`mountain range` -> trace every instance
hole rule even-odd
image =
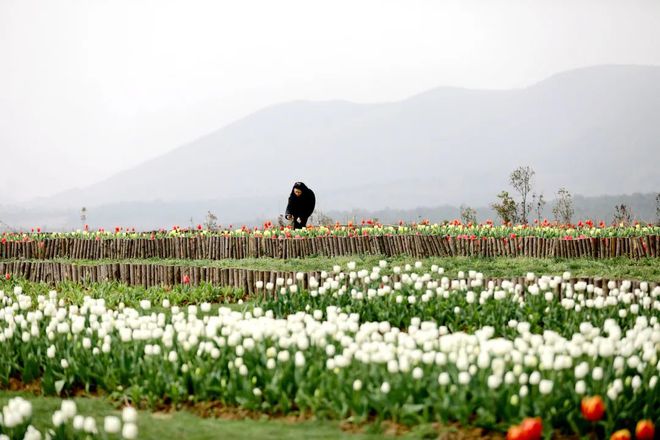
[[[18,207],[3,207],[19,226],[36,219],[57,229],[78,226],[77,213],[83,205],[94,211],[122,210],[114,216],[132,225],[131,215],[156,203],[175,206],[196,205],[209,200],[229,218],[247,220],[271,217],[282,212],[292,183],[301,179],[317,192],[318,207],[326,211],[376,210],[384,208],[411,209],[422,206],[458,205],[487,206],[501,189],[508,189],[508,174],[519,165],[530,165],[535,171],[535,188],[551,199],[560,186],[587,197],[610,194],[657,193],[660,187],[660,66],[606,65],[563,72],[526,88],[507,90],[479,90],[439,87],[398,102],[363,104],[344,101],[295,101],[268,107],[169,152],[88,187],[74,189],[46,198],[37,199]],[[139,225],[154,227],[173,223],[165,213],[159,225]],[[206,212],[185,213],[198,218]]]

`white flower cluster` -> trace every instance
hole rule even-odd
[[[55,430],[70,422],[74,430],[87,434],[90,438],[104,434],[121,434],[123,438],[128,440],[137,438],[138,431],[137,424],[137,411],[132,407],[125,407],[122,412],[122,418],[107,415],[104,419],[103,432],[99,432],[95,418],[78,414],[77,407],[73,400],[63,400],[60,408],[53,413],[51,418],[53,429],[49,429],[43,434],[30,424],[32,416],[32,406],[29,401],[21,397],[14,397],[2,409],[2,414],[0,418],[0,426],[10,431],[27,424],[24,440],[37,440],[53,438],[56,434]],[[0,440],[11,438],[0,434]],[[122,429],[122,420],[124,424]]]
[[[660,288],[643,284],[632,292],[629,283],[604,291],[586,283],[566,284],[563,277],[526,275],[527,285],[511,282],[483,284],[483,275],[471,270],[452,280],[443,275],[443,269],[433,265],[430,273],[411,273],[412,266],[392,267],[392,275],[383,274],[386,264],[358,272],[352,263],[347,273],[337,269],[321,274],[320,281],[311,278],[309,295],[367,301],[390,297],[410,305],[431,300],[442,302],[453,297],[465,298],[467,308],[454,307],[453,314],[470,316],[488,301],[511,301],[515,312],[529,300],[541,306],[536,312],[543,315],[549,302],[583,320],[571,335],[547,329],[534,333],[530,322],[509,316],[496,316],[514,336],[497,336],[494,326],[483,325],[470,332],[452,331],[445,323],[413,317],[405,330],[386,321],[368,322],[334,304],[314,311],[311,307],[278,318],[273,311],[257,307],[241,312],[223,306],[213,312],[209,304],[185,307],[171,306],[164,312],[153,311],[149,302],[142,301],[139,309],[125,307],[115,310],[106,307],[104,300],[85,297],[81,305],[65,305],[55,291],[34,301],[17,289],[10,296],[0,292],[0,344],[41,343],[52,366],[68,372],[77,366],[77,356],[108,354],[108,368],[112,368],[113,354],[123,352],[137,353],[142,362],[163,362],[181,374],[194,373],[200,376],[202,363],[246,379],[265,370],[254,362],[262,362],[267,372],[287,365],[303,371],[313,362],[325,367],[325,374],[344,374],[355,392],[366,390],[388,394],[404,380],[414,382],[429,381],[452,392],[462,387],[479,385],[494,391],[507,387],[516,397],[512,403],[537,393],[550,396],[561,386],[582,394],[602,387],[610,401],[655,389],[659,369],[660,325],[658,318]],[[97,429],[93,419],[81,418],[66,405],[52,416],[54,426],[72,420],[75,428],[94,434]],[[124,415],[123,436],[130,439],[138,431],[130,416]],[[296,293],[294,281],[279,279],[276,283],[286,294]],[[610,312],[600,326],[590,322],[591,311]],[[263,398],[264,391],[251,383],[248,391],[256,398]],[[119,431],[118,420],[106,420],[106,430]],[[273,291],[276,286],[260,286]]]
[[[526,286],[515,280],[503,281],[497,286],[492,280],[484,285],[484,275],[476,271],[460,272],[455,280],[445,277],[443,268],[433,264],[430,272],[421,274],[415,273],[412,265],[393,266],[392,275],[380,274],[387,264],[384,260],[370,271],[365,269],[356,271],[356,262],[348,262],[348,272],[341,271],[341,266],[335,266],[331,274],[322,271],[320,282],[311,276],[308,283],[311,297],[328,295],[338,298],[348,294],[353,300],[369,300],[392,296],[398,304],[407,303],[428,302],[435,297],[446,299],[455,294],[464,295],[468,304],[484,305],[488,300],[508,300],[524,305],[526,296],[541,296],[549,303],[559,300],[562,307],[579,312],[585,309],[617,308],[618,315],[624,319],[628,314],[637,315],[642,310],[653,310],[660,313],[660,285],[651,290],[648,282],[640,282],[640,287],[633,290],[631,281],[623,281],[618,288],[614,281],[609,282],[606,289],[579,281],[574,284],[570,283],[571,273],[566,271],[562,276],[537,276],[530,272],[525,275]],[[278,286],[280,294],[296,294],[299,288],[292,279],[277,278],[275,283],[256,282],[257,291],[264,288],[271,293]],[[419,261],[414,264],[414,269],[421,269],[423,265]],[[298,282],[304,277],[301,273],[295,277]]]

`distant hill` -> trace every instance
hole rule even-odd
[[[437,88],[396,103],[358,104],[343,101],[311,102],[297,101],[269,107],[163,155],[89,187],[72,190],[22,206],[32,211],[77,210],[82,206],[128,208],[131,202],[191,203],[206,200],[218,200],[231,206],[244,206],[230,216],[252,218],[281,211],[281,205],[295,180],[305,180],[317,193],[320,206],[324,210],[380,209],[387,206],[408,210],[419,206],[461,205],[486,206],[507,183],[509,173],[518,165],[531,165],[537,172],[537,185],[548,197],[561,186],[584,196],[657,192],[660,187],[660,67],[640,66],[598,66],[561,73],[527,88],[501,91]],[[261,199],[261,204],[245,206],[246,201]]]

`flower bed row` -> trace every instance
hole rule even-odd
[[[33,261],[15,260],[13,261],[0,261],[0,274],[4,274],[4,280],[9,281],[13,279],[35,283],[46,283],[50,285],[59,285],[63,283],[79,283],[87,285],[99,283],[120,283],[126,286],[140,286],[146,288],[177,286],[203,286],[208,290],[227,289],[226,293],[231,290],[237,294],[249,296],[268,294],[266,290],[257,288],[258,284],[275,283],[278,278],[286,280],[295,279],[299,288],[307,288],[312,277],[318,279],[328,272],[320,270],[305,272],[195,266],[149,262],[145,263],[126,263],[122,262],[110,263],[88,263],[49,261]],[[619,286],[622,280],[616,280],[599,277],[573,277],[560,282],[573,283],[580,281],[586,281],[605,291]],[[525,283],[523,276],[500,278],[485,278],[481,280],[485,285],[491,282],[498,286],[504,281]],[[630,281],[632,288],[640,287],[641,280]],[[652,287],[658,284],[660,278],[656,277],[648,284]],[[398,280],[397,274],[392,278]]]
[[[358,273],[352,268],[328,275],[303,293],[294,281],[259,285],[260,289],[276,291],[278,299],[239,312],[206,303],[181,309],[165,303],[157,310],[145,299],[139,309],[125,307],[107,308],[103,299],[85,298],[79,305],[66,305],[55,292],[35,299],[24,295],[20,287],[0,295],[0,349],[0,384],[12,377],[28,382],[37,379],[49,394],[83,387],[127,396],[138,404],[179,403],[211,400],[270,413],[311,412],[320,417],[367,419],[373,416],[409,424],[431,421],[458,421],[503,431],[527,417],[540,417],[546,434],[553,430],[583,434],[595,432],[600,436],[625,428],[633,430],[638,420],[660,418],[660,395],[657,391],[660,342],[660,288],[623,286],[604,292],[584,283],[555,294],[552,277],[530,277],[530,285],[481,286],[476,272],[460,280],[444,280],[439,268],[403,267],[400,282],[381,273],[380,267]],[[600,395],[604,410],[600,417],[586,418],[581,408],[582,398]]]
[[[561,224],[548,222],[516,225],[508,224],[496,225],[490,221],[482,224],[464,224],[458,221],[431,224],[427,221],[409,224],[401,222],[397,225],[384,225],[370,220],[357,224],[351,223],[344,225],[338,223],[332,226],[309,226],[303,229],[295,230],[288,226],[276,226],[269,222],[260,227],[221,228],[205,229],[200,225],[196,228],[183,228],[176,226],[170,229],[161,229],[157,231],[138,231],[134,228],[116,227],[112,230],[99,229],[95,230],[87,229],[65,232],[45,232],[39,228],[26,232],[6,232],[2,234],[1,242],[16,241],[41,241],[56,238],[111,239],[121,238],[142,239],[156,239],[172,237],[211,237],[215,236],[240,237],[253,236],[267,238],[295,238],[331,236],[347,237],[354,236],[421,235],[433,235],[468,238],[500,238],[533,237],[570,239],[587,238],[636,237],[652,235],[660,235],[660,225],[634,223],[633,225],[606,225],[602,220],[597,224],[590,220],[573,224]]]

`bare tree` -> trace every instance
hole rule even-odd
[[[1,219],[0,222],[0,226],[1,226],[8,231],[12,231],[13,232],[17,230],[11,226],[3,221]]]
[[[556,198],[555,203],[552,210],[556,221],[565,224],[571,223],[574,212],[572,196],[570,192],[565,188],[562,187],[558,190]]]
[[[537,220],[540,224],[544,208],[546,202],[542,194],[538,195],[534,194],[532,196],[532,204],[534,208],[536,214]]]
[[[615,205],[615,210],[613,218],[613,223],[617,225],[624,224],[622,225],[627,225],[631,224],[633,216],[631,209],[627,205],[623,203],[619,205]]]
[[[659,192],[656,196],[656,223],[659,227],[660,225],[660,194]]]
[[[320,226],[329,226],[334,224],[335,222],[333,219],[322,211],[316,209],[309,220],[311,225]]]
[[[469,206],[465,205],[461,205],[460,208],[460,212],[461,218],[464,224],[470,224],[468,223],[476,224],[477,222],[476,210]]]
[[[518,223],[517,208],[515,201],[512,199],[507,191],[501,191],[497,196],[500,202],[491,204],[491,207],[496,211],[497,215],[501,218],[503,223]]]
[[[204,225],[205,228],[210,231],[217,229],[217,216],[209,210],[205,218]]]
[[[511,173],[510,178],[510,185],[520,194],[521,199],[518,218],[523,223],[528,223],[528,215],[531,210],[531,204],[528,204],[527,200],[530,192],[531,192],[533,184],[533,178],[535,173],[531,167],[527,166],[520,166]]]

